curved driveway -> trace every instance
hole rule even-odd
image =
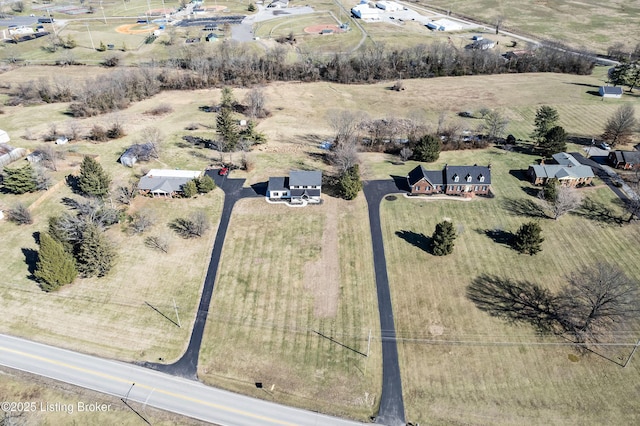
[[[364,193],[367,200],[372,241],[374,266],[382,339],[383,373],[383,384],[379,411],[376,423],[392,426],[405,425],[405,418],[401,377],[397,349],[396,336],[386,263],[380,217],[380,203],[385,195],[401,191],[394,181],[376,181],[364,182]]]

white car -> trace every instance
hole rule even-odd
[[[604,142],[600,143],[599,146],[600,148],[605,150],[609,150],[611,149],[610,145]]]

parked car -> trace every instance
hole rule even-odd
[[[605,142],[603,142],[599,144],[599,146],[600,148],[605,150],[609,150],[611,149],[610,145]]]
[[[229,168],[227,167],[222,167],[218,172],[219,175],[222,176],[227,176],[229,172]]]

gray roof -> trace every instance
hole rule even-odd
[[[268,186],[267,191],[269,193],[272,191],[286,191],[289,189],[288,186],[288,178],[284,177],[270,177],[268,182]]]
[[[445,166],[445,184],[452,184],[456,183],[455,178],[457,175],[459,183],[474,184],[491,184],[491,171],[489,167],[483,166]]]
[[[601,86],[600,88],[600,92],[601,94],[622,95],[623,93],[623,88],[618,86],[619,87],[607,86]]]
[[[322,171],[290,171],[289,186],[322,186]]]
[[[138,187],[139,190],[148,190],[155,193],[165,193],[170,194],[174,192],[181,192],[184,184],[193,179],[185,177],[144,176],[140,180]]]
[[[570,178],[576,179],[583,178],[594,177],[593,171],[591,167],[582,165],[576,166],[568,166],[557,164],[545,164],[543,165],[532,165],[530,166],[534,171],[536,177],[541,178],[571,179]]]
[[[573,156],[564,152],[560,152],[562,153],[557,153],[552,155],[553,159],[560,165],[569,166],[580,166],[581,164],[580,162],[576,160]]]
[[[291,196],[292,198],[301,197],[306,194],[309,197],[320,197],[321,193],[322,192],[318,189],[292,189],[291,192]]]
[[[408,173],[410,174],[407,176],[410,187],[411,186],[423,179],[424,179],[432,185],[441,185],[445,182],[443,181],[444,176],[442,170],[432,171],[426,170],[421,164]]]
[[[625,151],[615,150],[610,156],[615,154],[615,158],[618,163],[633,164],[640,164],[640,151]]]

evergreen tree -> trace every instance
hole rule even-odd
[[[91,195],[99,197],[103,197],[108,194],[111,181],[111,179],[98,162],[89,156],[85,156],[81,164],[79,180],[78,179],[80,191],[87,195]]]
[[[437,224],[434,232],[432,236],[433,244],[433,254],[437,256],[444,256],[452,253],[454,246],[454,241],[456,237],[456,234],[452,223],[448,221],[444,221]]]
[[[5,167],[4,170],[5,176],[3,182],[4,188],[8,191],[15,194],[23,194],[27,192],[34,192],[37,188],[36,175],[34,170],[30,163],[20,168],[13,168]]]
[[[514,249],[521,253],[533,255],[541,251],[541,245],[544,240],[541,234],[542,230],[540,226],[537,222],[528,222],[521,226],[516,234],[514,241]]]
[[[546,201],[552,203],[556,202],[558,191],[558,179],[552,178],[547,180],[543,187],[539,196]]]
[[[198,192],[197,184],[196,184],[195,180],[191,180],[182,185],[182,189],[184,197],[189,198],[195,196]]]
[[[544,141],[549,130],[556,126],[560,116],[555,108],[543,104],[537,111],[534,123],[535,128],[531,136],[539,145]]]
[[[256,123],[253,121],[249,121],[244,129],[239,132],[239,135],[242,140],[248,141],[251,145],[256,144],[263,144],[266,140],[266,136],[262,133],[257,131],[255,127]]]
[[[91,277],[96,276],[101,277],[107,274],[114,264],[116,254],[112,245],[100,230],[95,224],[89,224],[85,229],[77,251],[76,257],[78,264],[78,271],[85,277]]]
[[[200,193],[207,193],[215,189],[216,185],[214,181],[210,176],[206,175],[205,175],[197,181],[197,191]]]
[[[40,234],[40,247],[34,275],[41,284],[41,288],[47,292],[56,290],[63,285],[73,282],[78,273],[73,256],[69,253],[65,251],[64,247],[47,233],[45,232]]]
[[[362,188],[362,183],[360,179],[359,168],[358,164],[355,164],[346,171],[339,177],[338,181],[338,185],[340,193],[343,198],[347,200],[352,200],[356,198],[359,192]]]
[[[240,137],[238,127],[233,116],[232,108],[228,107],[222,106],[218,114],[216,121],[216,130],[222,140],[222,144],[226,149],[226,151],[233,151],[235,149]]]
[[[543,156],[548,157],[552,156],[552,155],[566,150],[566,141],[567,135],[565,130],[560,126],[555,126],[548,131],[544,138],[544,140],[540,143],[539,147]]]
[[[436,136],[432,135],[425,135],[417,141],[413,150],[413,159],[418,160],[416,161],[432,162],[436,161],[439,157],[440,152],[441,148],[441,142]]]
[[[221,108],[225,108],[229,109],[233,111],[234,106],[235,108],[236,101],[233,95],[233,91],[231,87],[227,86],[226,86],[222,88],[221,99]]]
[[[247,10],[250,12],[252,12],[256,11],[256,5],[255,7],[254,3],[250,3]]]

